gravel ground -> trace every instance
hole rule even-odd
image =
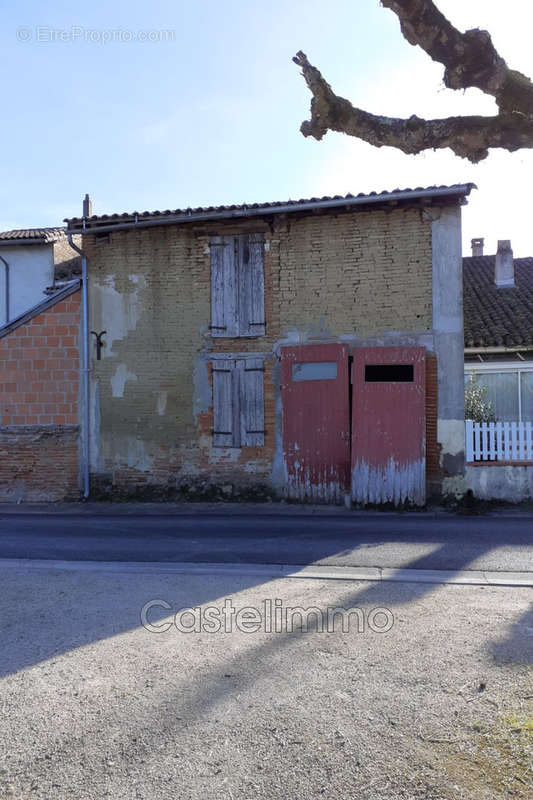
[[[85,798],[226,800],[334,798],[456,800],[533,797],[533,593],[532,589],[301,580],[280,580],[259,584],[252,576],[224,577],[33,570],[12,567],[2,572],[0,682],[0,798]],[[185,606],[220,606],[230,597],[235,608],[254,607],[264,611],[264,601],[279,599],[284,606],[357,607],[364,612],[365,632],[358,632],[352,615],[350,631],[320,632],[311,624],[309,630],[277,633],[257,632],[179,633],[175,626],[155,634],[140,626],[140,608],[152,598],[165,598],[172,610],[152,609],[150,620],[157,624]],[[386,634],[370,630],[371,608],[388,607],[395,622]],[[387,620],[383,615],[374,617],[374,628]]]

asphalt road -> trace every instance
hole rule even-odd
[[[280,513],[216,511],[208,513],[152,513],[129,511],[125,512],[44,513],[0,512],[0,558],[22,558],[94,561],[185,562],[235,563],[396,567],[430,570],[484,570],[533,571],[533,515],[493,515],[468,517],[445,514],[345,514],[321,512],[317,514]]]

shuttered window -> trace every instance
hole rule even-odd
[[[213,362],[213,445],[223,447],[264,446],[264,361],[258,357],[234,360],[218,359]]]
[[[212,237],[210,244],[211,262],[211,305],[212,311],[211,332],[214,337],[241,337],[265,335],[264,302],[264,234],[245,234],[233,236],[222,236]]]

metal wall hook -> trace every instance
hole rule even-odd
[[[104,345],[105,347],[105,342],[103,342],[101,337],[108,332],[104,330],[99,333],[92,331],[91,332],[92,335],[95,335],[96,339],[96,359],[101,361],[101,350]]]

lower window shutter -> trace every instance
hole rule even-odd
[[[233,365],[219,366],[215,364],[212,371],[213,381],[213,446],[232,447],[234,438],[233,433],[234,418],[233,409]]]
[[[264,424],[264,359],[247,358],[239,363],[240,371],[241,440],[243,445],[254,446],[263,446],[265,437]]]

